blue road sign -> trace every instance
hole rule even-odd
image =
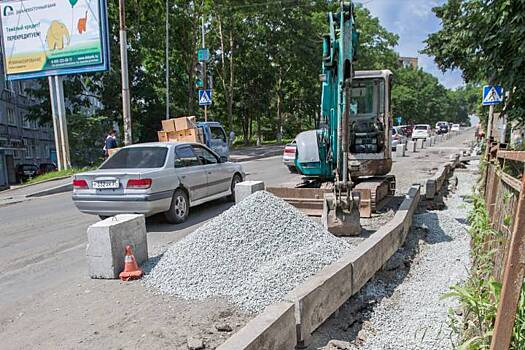
[[[208,106],[212,104],[212,90],[200,90],[198,91],[199,99],[199,105],[202,106]]]
[[[402,117],[397,117],[397,124],[400,125],[401,125],[402,121]]]
[[[483,87],[483,92],[482,105],[493,105],[501,103],[503,100],[503,89],[500,85],[488,86],[488,85]]]
[[[208,62],[210,53],[208,48],[199,48],[197,52],[198,56],[198,61],[202,62],[207,60]]]

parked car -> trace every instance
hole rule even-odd
[[[431,136],[431,129],[430,125],[426,124],[416,124],[413,131],[412,135],[412,139],[423,139],[425,140]]]
[[[451,129],[451,131],[456,131],[456,132],[460,131],[460,124],[452,124]]]
[[[23,182],[35,176],[39,167],[35,164],[29,163],[24,163],[26,164],[21,164],[17,165],[16,170],[16,177],[18,182]]]
[[[283,153],[283,162],[288,168],[290,172],[296,172],[297,170],[295,166],[295,160],[297,147],[296,142],[296,140],[293,140],[293,141],[285,146]]]
[[[36,172],[36,174],[37,176],[42,175],[46,173],[56,171],[58,170],[57,166],[53,163],[40,163]]]
[[[404,144],[406,145],[407,138],[400,127],[393,127],[392,130],[392,139],[391,144],[392,150],[395,150],[398,144]]]
[[[439,134],[444,134],[448,133],[449,129],[449,123],[445,121],[440,121],[436,123],[436,133]]]
[[[122,148],[104,162],[97,170],[76,174],[73,180],[73,200],[76,207],[83,213],[98,215],[102,218],[124,213],[141,213],[147,216],[163,212],[169,223],[183,223],[187,218],[191,207],[225,196],[234,201],[235,185],[244,180],[245,174],[240,164],[229,162],[206,146],[201,144],[184,142],[153,142],[155,143],[136,144]]]

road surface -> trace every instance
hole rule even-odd
[[[209,324],[202,320],[218,317],[216,310],[210,310],[210,303],[204,309],[195,304],[171,300],[167,302],[162,297],[147,295],[140,283],[126,283],[89,279],[85,260],[86,232],[88,226],[97,221],[97,217],[79,213],[73,205],[70,192],[30,200],[0,207],[0,307],[0,337],[3,341],[3,348],[14,349],[31,347],[42,348],[111,348],[115,347],[162,348],[168,346],[175,348],[184,348],[186,336],[197,328],[204,335]],[[471,133],[467,132],[437,146],[400,159],[395,159],[393,172],[398,178],[398,189],[402,194],[413,182],[420,182],[431,176],[439,164],[447,161],[450,154],[456,152]],[[206,221],[227,209],[231,204],[222,199],[192,209],[188,221],[181,225],[172,225],[165,223],[160,215],[147,219],[149,257],[157,256],[170,244],[186,236]],[[297,181],[298,175],[290,174],[282,164],[280,156],[242,162],[249,179],[263,180],[268,186]],[[233,312],[229,322],[233,322],[238,317],[239,327],[245,320],[244,316]],[[210,301],[217,304],[217,310],[230,307],[219,301]]]

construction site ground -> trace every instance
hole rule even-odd
[[[166,348],[185,349],[190,338],[203,342],[207,348],[214,348],[253,317],[224,300],[188,301],[173,297],[154,295],[147,291],[139,280],[126,283],[114,280],[93,280],[89,278],[85,258],[86,234],[87,227],[99,219],[93,216],[80,214],[73,205],[70,193],[61,193],[0,207],[0,262],[2,269],[0,276],[0,335],[3,349],[43,348],[62,349],[116,349],[127,348],[162,349]],[[413,183],[421,183],[434,174],[439,165],[448,161],[450,155],[466,148],[465,142],[471,139],[472,133],[468,130],[461,134],[430,148],[394,160],[393,174],[397,177],[397,196],[402,196]],[[149,253],[150,258],[158,257],[169,245],[183,238],[205,222],[230,207],[230,203],[220,200],[194,208],[187,223],[180,225],[170,225],[164,222],[161,215],[147,219]],[[265,181],[269,186],[296,182],[298,175],[289,173],[278,156],[242,163],[249,179]],[[362,222],[369,235],[392,216],[396,205],[387,208],[380,214]]]

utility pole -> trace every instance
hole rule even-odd
[[[204,60],[203,65],[204,74],[203,75],[203,89],[206,90],[207,88],[207,64],[206,60]],[[205,23],[204,16],[203,14],[201,19],[202,43],[202,48],[205,48]],[[207,107],[205,104],[204,109],[204,116],[206,123],[207,121]]]
[[[131,118],[130,111],[130,96],[128,72],[127,45],[127,37],[125,21],[125,0],[119,0],[120,40],[121,68],[122,95],[123,107],[124,131],[124,144],[129,146],[132,142]]]
[[[165,119],[168,120],[169,118],[169,113],[170,109],[169,104],[170,99],[169,96],[169,0],[166,0],[166,39],[165,37],[166,43],[165,42],[166,50],[165,54],[166,66],[166,70],[165,74],[167,75],[165,77],[166,81],[166,114]]]

